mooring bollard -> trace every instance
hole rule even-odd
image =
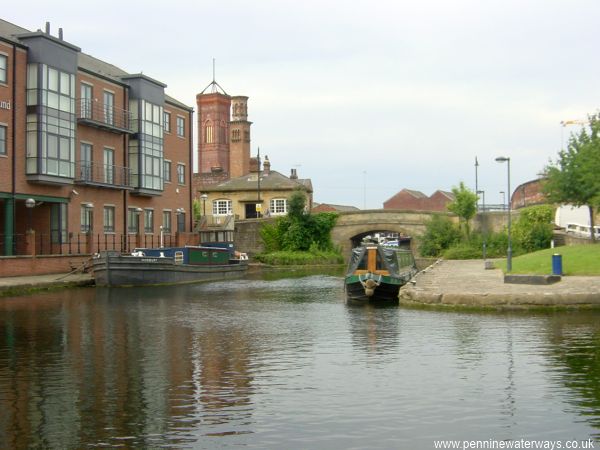
[[[552,255],[552,274],[555,275],[562,275],[563,270],[562,269],[562,255],[557,253],[556,253]]]

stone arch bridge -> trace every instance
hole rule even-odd
[[[450,213],[406,210],[390,210],[378,209],[376,210],[366,210],[339,212],[339,216],[332,233],[333,244],[341,248],[343,255],[349,255],[353,246],[359,243],[363,236],[371,234],[386,232],[397,233],[402,236],[410,237],[410,246],[415,252],[418,244],[417,237],[423,234],[425,230],[425,225],[433,215],[444,215],[457,222],[457,217]],[[235,222],[235,226],[237,230],[236,247],[251,254],[259,252],[263,250],[259,231],[262,224],[268,223],[274,219],[248,219]],[[489,230],[499,230],[506,225],[506,213],[487,212],[478,214],[472,221],[472,228],[477,229],[484,227]]]

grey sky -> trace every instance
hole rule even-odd
[[[167,93],[193,107],[196,96],[212,79],[212,57],[217,59],[217,81],[231,95],[249,95],[249,119],[253,122],[252,151],[268,155],[274,169],[286,174],[295,166],[300,176],[312,178],[316,201],[363,206],[366,192],[366,207],[376,208],[405,186],[429,194],[438,189],[449,190],[462,180],[474,190],[474,157],[479,159],[479,188],[486,191],[486,203],[499,203],[506,186],[506,166],[493,161],[499,155],[511,156],[511,187],[534,178],[577,127],[561,128],[561,120],[585,118],[598,110],[596,89],[600,63],[596,50],[599,35],[600,3],[594,0],[526,0],[312,1],[151,1],[51,2],[33,0],[6,7],[3,18],[33,31],[51,21],[53,33],[62,26],[66,40],[80,46],[83,51],[132,72],[142,72],[168,84]]]

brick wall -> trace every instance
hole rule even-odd
[[[76,267],[80,266],[89,259],[89,255],[83,256],[56,256],[34,257],[25,256],[9,257],[0,257],[0,277],[25,276],[35,274],[37,275],[67,273],[72,270],[72,266]]]

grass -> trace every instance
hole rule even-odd
[[[563,275],[600,276],[600,245],[578,245],[576,246],[566,246],[547,249],[519,256],[512,259],[512,273],[517,274],[536,274],[543,275],[552,273],[552,255],[556,253],[562,255],[562,263]],[[496,266],[506,272],[506,260],[496,262]]]
[[[344,261],[342,255],[336,252],[326,252],[324,251],[308,252],[277,251],[279,252],[275,252],[255,255],[255,259],[263,263],[271,265],[319,265],[342,264]]]

